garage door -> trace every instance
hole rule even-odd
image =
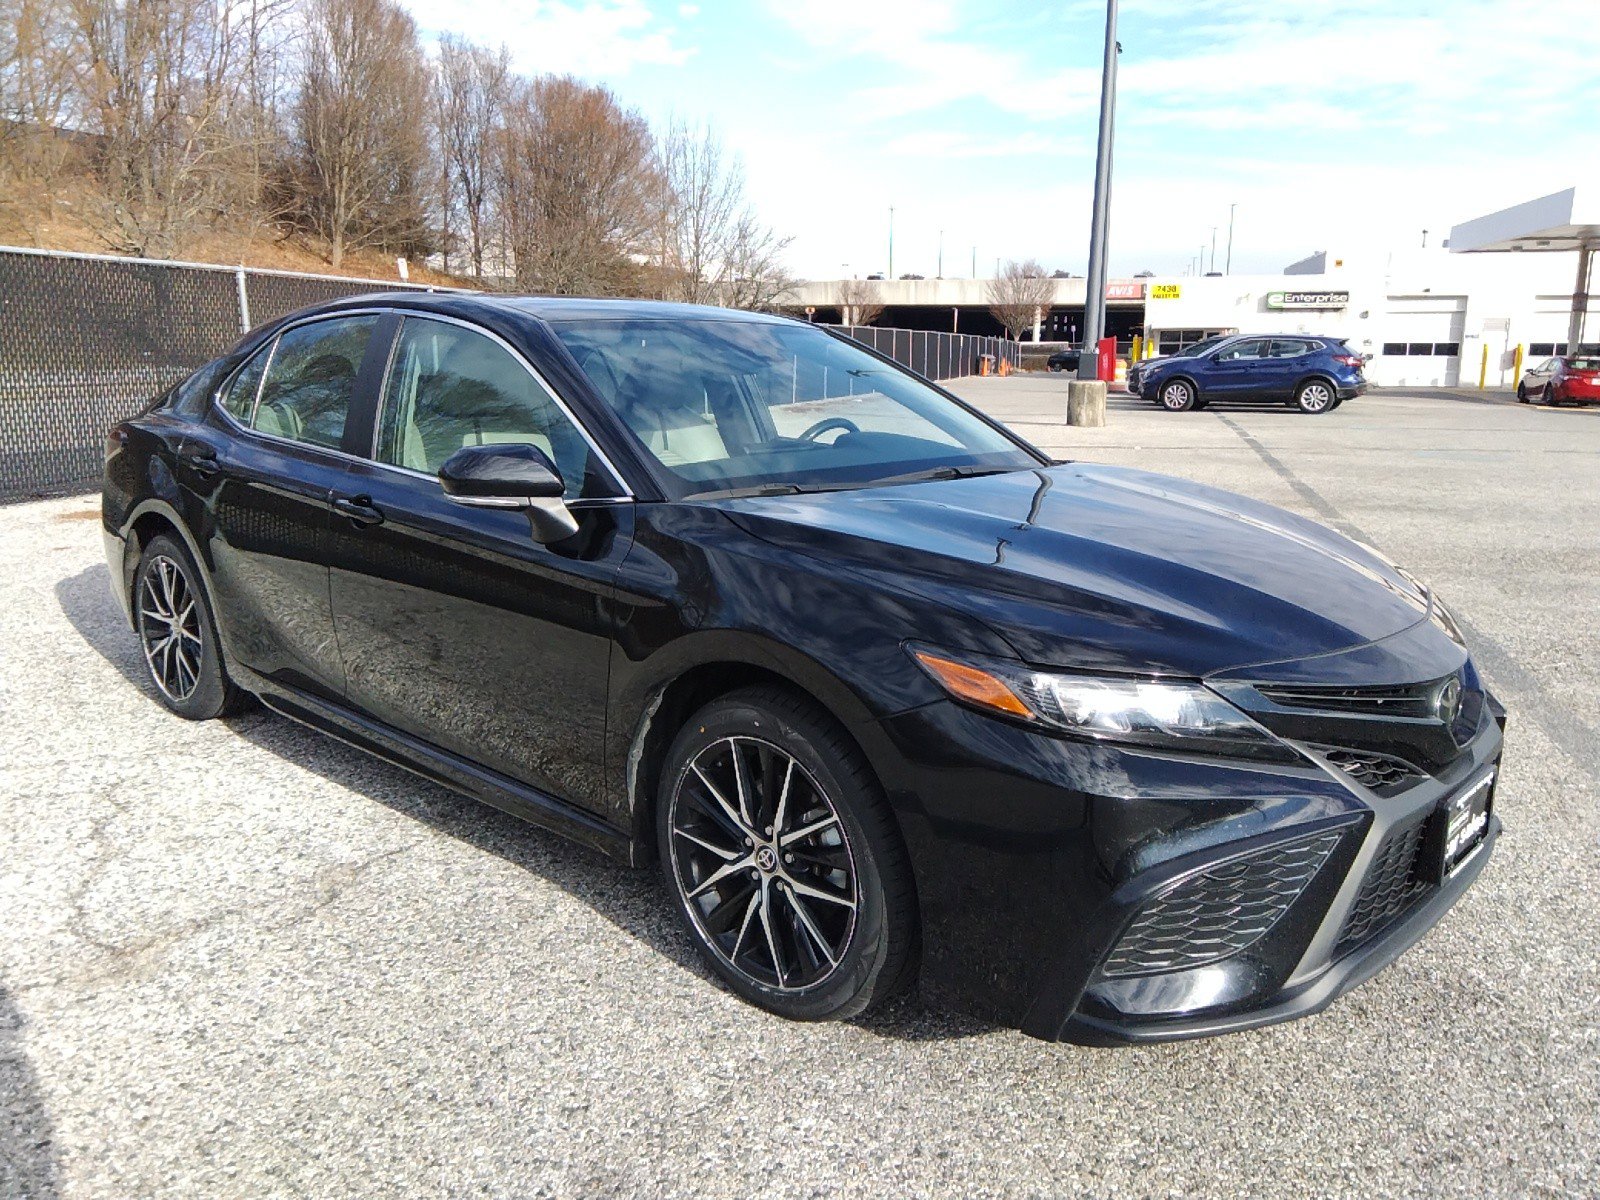
[[[1390,386],[1456,386],[1460,379],[1461,345],[1464,329],[1466,296],[1390,296],[1380,329],[1380,351],[1367,371],[1374,383]]]

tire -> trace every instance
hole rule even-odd
[[[1196,407],[1198,397],[1193,384],[1184,379],[1174,379],[1160,385],[1157,394],[1157,401],[1165,410],[1174,412],[1188,411]]]
[[[1546,384],[1542,390],[1540,400],[1541,405],[1553,407],[1557,404],[1550,384]]]
[[[733,692],[706,705],[686,722],[668,752],[656,807],[658,847],[667,894],[704,960],[730,989],[753,1004],[792,1020],[842,1019],[863,1014],[895,994],[911,974],[918,937],[911,872],[892,816],[868,763],[837,724],[806,701],[777,687],[754,687]]]
[[[1061,364],[1047,363],[1047,370],[1051,372],[1060,372],[1062,368]]]
[[[1530,401],[1524,385],[1520,381],[1516,388],[1516,398],[1518,403],[1526,404]]]
[[[1336,388],[1323,379],[1310,379],[1302,382],[1295,391],[1294,404],[1301,412],[1312,415],[1318,415],[1331,411],[1336,406],[1337,398]]]
[[[149,674],[161,702],[178,716],[191,720],[206,720],[236,712],[247,706],[251,698],[231,681],[224,667],[215,622],[198,567],[181,541],[169,533],[154,536],[142,552],[133,582],[133,607],[136,631]]]

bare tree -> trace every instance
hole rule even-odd
[[[295,115],[296,152],[291,183],[301,203],[300,217],[329,243],[332,266],[339,268],[348,249],[372,245],[416,253],[428,249],[428,140],[431,79],[419,45],[414,22],[393,0],[309,0],[300,90]]]
[[[71,96],[73,46],[70,26],[59,0],[0,0],[0,214],[35,233],[55,200],[56,186],[70,163],[81,157],[86,138],[74,137],[61,127]]]
[[[836,294],[836,302],[840,310],[841,323],[852,326],[871,324],[881,316],[884,310],[879,290],[872,282],[851,279],[841,281]]]
[[[1041,265],[1034,258],[1019,262],[1011,259],[1005,263],[997,277],[988,282],[985,292],[990,312],[1014,340],[1020,341],[1024,331],[1031,329],[1048,310],[1054,298],[1055,286]]]
[[[202,0],[63,0],[71,30],[76,68],[73,88],[86,125],[96,138],[99,193],[87,215],[109,247],[129,253],[168,258],[216,209],[229,158],[239,143],[228,122],[238,87],[236,12],[229,4]]]
[[[493,148],[511,81],[509,53],[503,46],[496,53],[448,34],[441,39],[437,76],[436,99],[440,150],[446,178],[444,209],[447,221],[458,208],[467,226],[467,251],[475,279],[483,276],[486,210],[490,192]]]
[[[785,268],[783,256],[793,238],[781,235],[759,221],[752,212],[746,211],[735,227],[725,261],[727,268],[719,302],[728,307],[766,311],[776,310],[782,300],[800,281]]]
[[[514,87],[498,142],[497,167],[499,201],[518,286],[552,293],[605,295],[637,291],[652,235],[658,229],[663,188],[648,124],[639,113],[623,108],[609,91],[568,77],[545,76]]]

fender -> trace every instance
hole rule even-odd
[[[197,567],[197,572],[222,650],[225,668],[236,680],[240,678],[239,663],[231,651],[226,625],[219,616],[210,578],[210,558],[194,536],[189,525],[174,505],[162,497],[143,499],[129,511],[119,530],[107,531],[107,538],[116,537],[122,545],[120,587],[113,563],[113,586],[122,601],[125,615],[131,627],[133,623],[131,597],[133,574],[137,568],[138,556],[128,552],[133,529],[139,520],[148,515],[157,515],[174,528]]]

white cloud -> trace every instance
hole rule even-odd
[[[639,65],[681,65],[695,53],[679,42],[676,29],[659,18],[643,0],[521,0],[507,4],[484,4],[469,0],[402,0],[426,34],[451,32],[488,46],[508,45],[516,68],[526,73],[570,73],[608,83]]]

